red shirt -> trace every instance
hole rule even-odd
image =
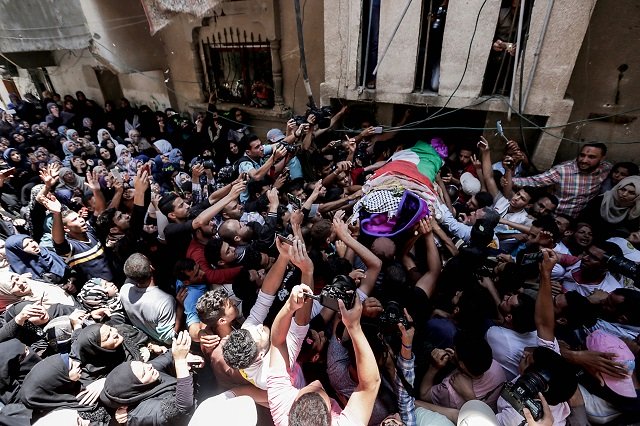
[[[192,240],[187,250],[187,258],[193,259],[200,267],[205,274],[205,279],[207,284],[227,284],[232,283],[235,278],[239,273],[242,268],[240,266],[231,268],[217,269],[212,268],[206,260],[204,253],[204,245],[195,239]]]

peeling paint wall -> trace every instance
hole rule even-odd
[[[592,117],[623,113],[628,110],[640,107],[640,57],[637,52],[640,45],[640,3],[636,0],[598,0],[583,44],[581,48],[567,92],[575,102],[569,123]],[[640,164],[640,144],[623,144],[640,140],[640,110],[607,120],[573,124],[566,127],[565,136],[576,141],[597,141],[607,143],[609,150],[608,158],[613,161],[633,161]],[[575,157],[579,144],[564,141],[561,146],[556,162]]]

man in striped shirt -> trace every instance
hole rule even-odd
[[[588,143],[583,145],[576,159],[559,164],[544,173],[530,177],[513,179],[513,185],[520,187],[528,186],[536,187],[554,186],[559,202],[556,212],[575,218],[580,214],[590,200],[598,195],[601,184],[607,177],[612,167],[609,162],[604,161],[607,150],[606,145],[599,143]]]
[[[90,278],[100,278],[113,282],[113,274],[111,270],[102,245],[95,231],[87,221],[76,212],[70,209],[63,212],[61,202],[51,193],[38,195],[38,201],[53,215],[53,222],[51,232],[55,250],[65,261],[69,267],[81,273],[78,281],[81,285]],[[106,204],[104,197],[101,191],[97,176],[89,171],[86,178],[85,186],[94,193],[94,216],[97,216],[104,211]]]

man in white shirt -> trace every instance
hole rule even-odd
[[[222,349],[225,362],[231,367],[237,369],[248,382],[263,390],[267,390],[267,371],[270,359],[270,329],[262,324],[275,298],[276,287],[270,295],[261,290],[249,316],[242,325],[241,329],[232,331],[223,345]],[[271,282],[279,284],[284,277],[287,265],[290,260],[302,271],[304,277],[309,268],[313,271],[313,264],[307,255],[308,262],[294,260],[289,254],[289,246],[276,239],[276,243],[280,254],[278,259],[269,272],[263,284],[263,290],[266,286],[271,287]],[[299,347],[298,343],[306,337],[309,325],[305,327],[296,327],[291,329],[287,336],[287,346],[292,347]],[[290,365],[294,365],[299,349],[291,353]],[[305,386],[301,375],[295,375],[301,379],[296,385]]]
[[[524,351],[522,358],[519,363],[519,373],[523,375],[545,371],[547,384],[546,389],[541,393],[549,403],[554,425],[564,426],[571,410],[567,401],[573,396],[577,389],[577,378],[575,372],[570,365],[560,354],[560,349],[554,334],[555,322],[553,300],[551,289],[551,272],[558,259],[557,255],[550,249],[542,249],[544,258],[540,266],[540,286],[535,308],[536,340],[535,349]],[[497,415],[498,423],[502,426],[516,426],[521,424],[525,419],[524,415],[527,410],[518,411],[506,400],[500,397],[497,404]],[[519,376],[513,382],[518,383]]]

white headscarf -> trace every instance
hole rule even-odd
[[[162,139],[155,141],[153,145],[156,147],[161,154],[165,154],[172,150],[173,148],[171,144],[166,140],[165,139]]]
[[[640,217],[640,176],[628,176],[622,180],[610,190],[604,193],[602,202],[600,208],[600,213],[603,219],[609,223],[615,224],[621,222],[626,219],[632,220]],[[619,206],[619,201],[618,190],[628,185],[633,185],[637,194],[633,206],[627,207]]]

